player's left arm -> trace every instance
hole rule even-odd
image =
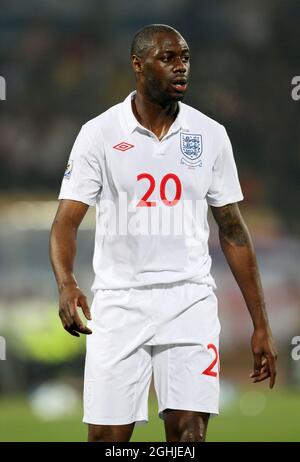
[[[254,247],[248,229],[242,217],[237,202],[219,207],[211,207],[212,213],[218,225],[219,231],[219,237],[222,250],[241,291],[253,322],[254,330],[251,341],[252,350],[254,358],[254,369],[250,376],[253,382],[260,382],[270,377],[270,389],[274,386],[276,374],[276,366],[277,352],[270,327],[266,310],[264,296],[258,267]]]

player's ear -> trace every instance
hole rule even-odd
[[[141,58],[136,55],[132,55],[131,57],[131,61],[133,69],[135,73],[141,73],[143,69],[143,63]]]

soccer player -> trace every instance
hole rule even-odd
[[[167,442],[205,440],[209,416],[218,414],[219,386],[219,324],[214,280],[210,273],[211,263],[208,248],[207,210],[209,205],[218,226],[221,247],[242,293],[253,322],[251,345],[254,361],[252,382],[260,382],[269,378],[270,389],[274,387],[276,371],[276,350],[269,324],[253,245],[237,204],[243,198],[230,142],[224,127],[197,110],[181,102],[188,87],[190,68],[190,53],[188,45],[179,32],[166,25],[150,25],[137,32],[132,42],[131,61],[136,79],[136,89],[124,101],[83,125],[72,150],[59,195],[60,202],[51,232],[50,247],[51,259],[59,290],[59,314],[64,328],[72,335],[87,334],[87,344],[84,385],[84,420],[89,426],[88,441],[123,442],[129,441],[136,423],[146,422],[148,418],[148,393],[153,370],[160,415],[164,422]],[[93,265],[95,273],[93,286],[94,298],[90,309],[73,273],[76,250],[76,234],[89,206],[96,206],[96,229]],[[78,315],[79,306],[88,320],[86,327]]]

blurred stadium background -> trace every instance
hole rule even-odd
[[[190,44],[192,55],[192,80],[186,102],[224,124],[232,141],[245,197],[241,208],[254,239],[261,271],[270,319],[279,351],[278,385],[271,393],[266,384],[250,385],[249,378],[252,366],[250,347],[251,321],[235,283],[219,249],[215,226],[211,225],[211,250],[213,257],[213,273],[217,282],[222,327],[221,346],[221,367],[222,377],[221,416],[211,421],[208,441],[300,441],[300,362],[291,359],[291,339],[300,334],[299,249],[300,103],[291,98],[291,79],[299,73],[300,5],[298,0],[225,0],[154,0],[150,2],[111,0],[26,0],[2,0],[0,12],[0,74],[7,82],[7,101],[0,101],[0,334],[6,341],[6,360],[0,360],[0,441],[85,441],[87,428],[81,422],[81,398],[84,357],[84,338],[70,338],[62,329],[57,314],[57,291],[48,258],[49,231],[57,205],[56,200],[67,159],[76,135],[83,123],[126,97],[134,86],[129,60],[130,41],[135,31],[144,25],[155,22],[169,24],[179,29]],[[79,232],[77,276],[81,286],[91,296],[94,211],[90,210]],[[149,403],[149,425],[135,429],[133,441],[164,441],[163,427],[157,416],[155,397],[152,391]]]

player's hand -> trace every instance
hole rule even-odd
[[[270,381],[269,386],[272,389],[275,383],[276,373],[276,368],[277,352],[275,344],[273,339],[272,334],[269,328],[264,328],[262,329],[255,329],[251,339],[251,343],[254,360],[254,369],[250,376],[252,378],[252,382],[255,383],[260,382],[270,377]]]
[[[86,319],[91,320],[91,315],[86,296],[82,293],[78,286],[74,284],[68,285],[62,288],[60,292],[59,303],[59,315],[64,329],[72,335],[78,337],[80,336],[80,333],[90,335],[92,332],[88,327],[84,325],[79,316],[77,311],[77,307],[81,307],[82,310]]]

